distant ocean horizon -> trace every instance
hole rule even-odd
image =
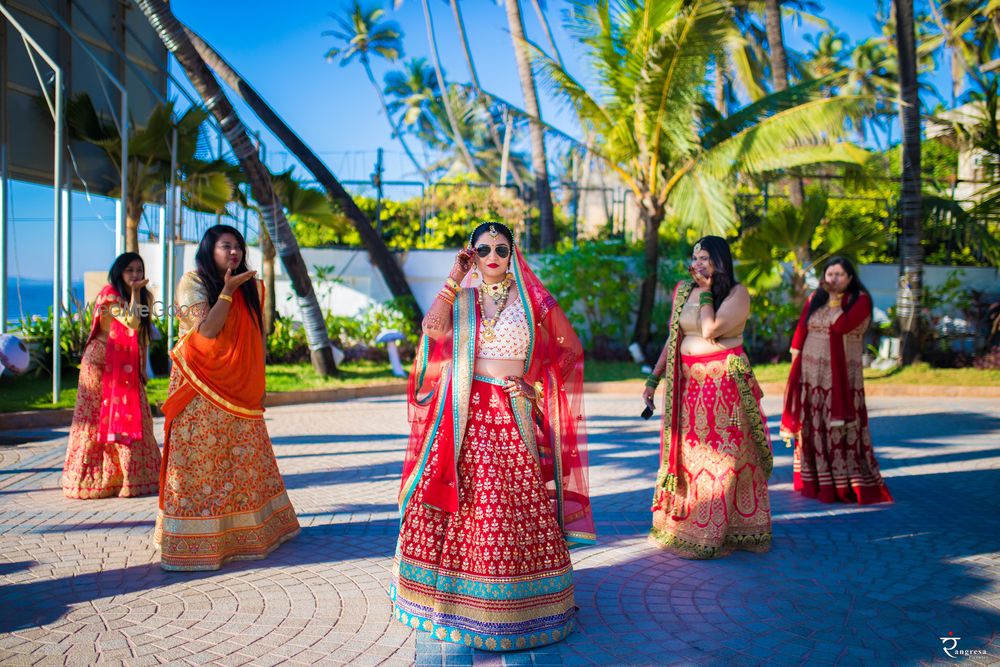
[[[29,318],[33,316],[47,317],[53,301],[53,280],[8,277],[7,286],[7,299],[8,303],[7,316],[8,321],[15,322],[19,321],[21,317]],[[84,281],[75,281],[72,285],[72,292],[82,304],[84,296]]]

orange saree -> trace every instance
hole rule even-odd
[[[188,314],[209,303],[195,273],[187,273],[178,287],[178,310],[182,320],[182,338],[170,353],[174,363],[168,398],[163,407],[166,423],[155,539],[161,550],[161,566],[168,570],[213,570],[230,560],[260,559],[299,532],[299,525],[282,480],[263,418],[264,374],[264,348],[257,322],[238,290],[235,294],[225,325],[214,340],[197,332],[198,318]]]

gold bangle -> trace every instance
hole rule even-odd
[[[455,298],[455,294],[445,289],[442,289],[437,296],[441,299],[450,304],[454,304]]]
[[[224,300],[230,303],[234,302],[233,301],[232,297],[228,295],[220,293],[219,297],[218,298],[222,300]]]
[[[543,398],[544,394],[544,387],[541,381],[536,381],[533,386],[536,394],[535,402],[539,401]]]
[[[448,288],[456,294],[460,293],[460,287],[459,283],[449,276],[446,280],[445,283]]]

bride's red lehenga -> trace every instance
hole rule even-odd
[[[515,250],[511,264],[517,301],[506,308],[497,324],[495,345],[524,351],[524,379],[543,383],[543,404],[535,411],[527,398],[507,396],[500,380],[474,375],[475,359],[483,344],[480,333],[481,316],[473,287],[460,290],[453,307],[453,331],[445,340],[422,339],[411,376],[408,397],[412,428],[399,497],[401,524],[390,592],[396,619],[437,638],[488,650],[513,650],[539,646],[560,640],[573,630],[575,609],[569,546],[595,543],[587,484],[586,440],[582,402],[583,356],[581,344],[561,309]]]

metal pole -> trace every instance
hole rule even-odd
[[[60,187],[63,182],[63,167],[64,139],[63,78],[61,69],[52,63],[55,75],[55,110],[53,187],[54,193],[54,209],[53,222],[54,226],[53,297],[53,320],[52,325],[53,341],[52,381],[53,405],[59,402],[61,386],[61,314],[59,309],[61,286],[61,240],[59,230],[62,217],[62,206],[63,194]]]
[[[124,234],[125,224],[124,215],[125,207],[121,199],[115,201],[115,253],[116,257],[120,255],[124,252]]]
[[[64,119],[63,98],[63,74],[60,66],[31,36],[7,9],[4,5],[0,4],[0,12],[20,34],[25,43],[43,59],[53,71],[55,84],[54,135],[53,191],[54,195],[53,232],[54,257],[53,262],[53,357],[52,372],[53,404],[58,403],[61,379],[60,346],[61,324],[59,311],[61,291],[60,287],[61,251],[60,225],[61,217],[63,170],[62,158],[64,149],[63,124]]]
[[[507,176],[509,164],[509,157],[512,132],[512,124],[509,110],[504,110],[504,118],[505,130],[502,151],[500,173],[500,180],[499,185],[504,188],[507,183]]]
[[[71,226],[72,222],[71,215],[71,199],[72,189],[71,176],[67,174],[65,187],[61,188],[62,206],[62,213],[60,223],[60,235],[62,247],[62,260],[60,269],[62,273],[61,305],[66,313],[70,313],[71,306],[72,286],[71,274],[72,270],[71,252],[72,234]]]
[[[377,150],[377,158],[375,170],[372,176],[373,184],[376,189],[376,201],[375,208],[376,230],[379,237],[383,238],[383,231],[381,215],[381,203],[383,195],[382,173],[383,169],[383,150],[380,146]]]
[[[121,147],[121,170],[120,183],[121,193],[119,205],[119,219],[115,223],[120,225],[123,233],[126,228],[128,185],[128,159],[129,155],[128,116],[128,94],[123,86],[121,92],[120,125]],[[122,250],[117,254],[121,254],[125,247],[124,238],[120,241]]]
[[[167,351],[172,350],[175,333],[174,326],[174,318],[172,310],[175,284],[175,243],[177,223],[177,214],[179,203],[179,195],[176,183],[178,134],[175,126],[172,133],[171,148],[171,166],[168,199],[168,206],[167,233],[164,238],[167,248],[166,276],[163,292],[164,315],[167,320]],[[168,353],[168,368],[170,363],[170,358]]]
[[[7,287],[8,272],[7,261],[7,215],[8,211],[7,204],[8,177],[7,166],[7,147],[5,143],[0,142],[0,333],[7,333],[8,300]],[[6,115],[0,122],[6,124]]]

